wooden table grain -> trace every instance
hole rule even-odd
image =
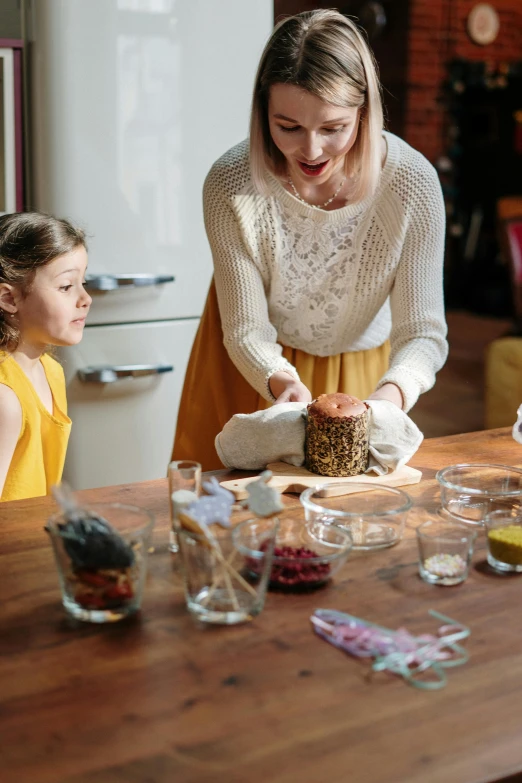
[[[264,612],[250,624],[227,628],[198,626],[185,610],[177,557],[167,552],[168,512],[165,480],[81,492],[87,500],[136,502],[156,514],[155,545],[141,614],[128,622],[103,626],[70,623],[62,610],[52,552],[42,525],[54,506],[50,498],[0,504],[0,780],[4,783],[207,783],[481,783],[522,778],[522,576],[496,576],[486,567],[483,535],[479,539],[470,576],[463,585],[446,589],[427,585],[418,578],[414,533],[416,509],[438,507],[436,469],[455,462],[480,461],[522,466],[522,449],[505,429],[427,440],[411,462],[424,473],[420,485],[407,488],[415,502],[404,541],[394,548],[374,553],[353,553],[334,583],[320,591],[305,595],[269,594]],[[433,608],[470,626],[472,634],[465,644],[471,656],[467,665],[449,671],[447,688],[424,693],[387,674],[368,676],[368,664],[348,657],[314,635],[308,618],[318,607],[343,610],[393,628],[405,625],[415,633],[434,628],[427,611]],[[288,513],[298,513],[296,497],[284,496]]]

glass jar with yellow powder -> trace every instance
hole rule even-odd
[[[502,572],[522,572],[522,515],[516,513],[516,509],[510,510],[498,510],[487,514],[484,521],[486,530],[488,551],[488,562],[493,569]]]

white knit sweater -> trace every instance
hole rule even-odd
[[[320,356],[370,349],[391,339],[390,368],[378,383],[394,382],[402,391],[408,411],[421,393],[431,388],[447,354],[442,282],[445,214],[440,184],[435,170],[423,156],[393,134],[385,133],[387,155],[376,194],[362,202],[333,211],[317,210],[292,197],[275,177],[270,177],[270,197],[261,196],[251,182],[247,141],[233,147],[213,165],[204,187],[205,224],[213,256],[217,292],[226,348],[231,359],[249,383],[267,399],[273,400],[267,381],[275,371],[286,371],[297,377],[297,371],[283,358],[280,343]]]

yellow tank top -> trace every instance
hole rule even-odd
[[[0,353],[0,383],[10,387],[18,397],[22,411],[22,423],[20,433],[1,496],[1,501],[16,500],[49,494],[51,486],[61,480],[62,473],[71,426],[71,421],[67,415],[67,406],[65,380],[63,370],[59,363],[48,355],[42,355],[41,360],[53,396],[53,414],[49,413],[43,404],[30,380],[15,360],[9,355],[3,361]]]

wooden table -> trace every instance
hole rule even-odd
[[[465,584],[452,588],[430,587],[417,577],[414,510],[403,543],[381,552],[353,554],[333,585],[309,595],[269,594],[264,612],[250,624],[228,628],[198,627],[185,610],[177,559],[167,552],[168,511],[165,481],[82,492],[85,499],[126,501],[150,508],[157,516],[155,544],[141,617],[105,627],[70,623],[63,614],[51,549],[42,525],[54,505],[48,498],[0,505],[0,780],[4,783],[278,783],[466,783],[522,778],[522,578],[496,576],[487,569],[483,536],[478,541],[472,572]],[[468,625],[472,634],[465,644],[472,658],[465,666],[448,671],[448,686],[440,691],[422,692],[385,673],[368,677],[368,664],[348,657],[314,635],[308,619],[316,607],[340,609],[393,628],[405,625],[414,632],[434,629],[426,614],[431,607]],[[411,462],[425,475],[420,485],[408,488],[417,506],[436,508],[438,501],[435,471],[454,462],[481,461],[522,465],[522,449],[505,429],[427,440]],[[285,497],[289,512],[296,508],[297,498]]]

